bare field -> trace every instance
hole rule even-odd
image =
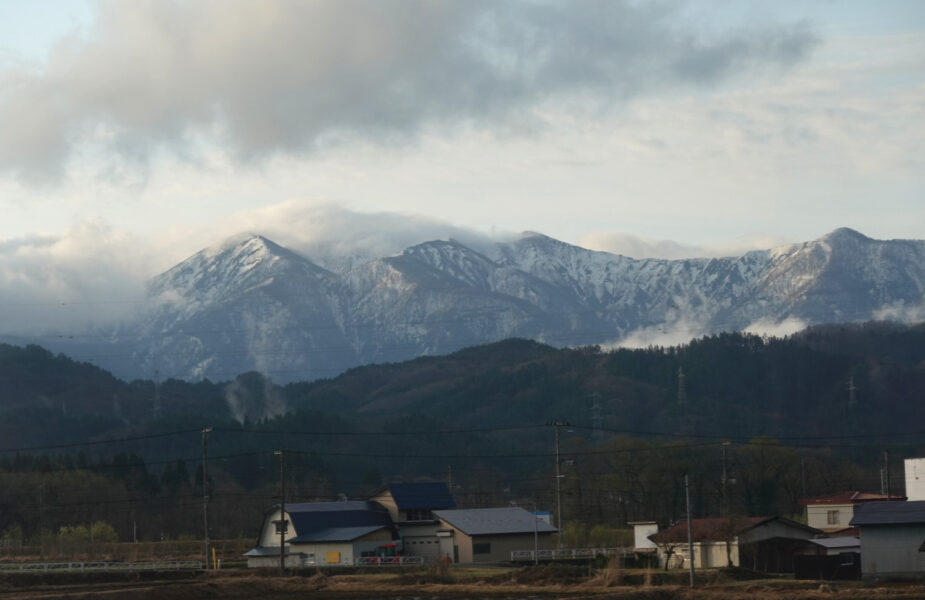
[[[550,569],[493,569],[431,568],[427,569],[366,573],[303,572],[281,576],[269,571],[228,570],[216,573],[189,572],[8,574],[0,578],[0,600],[129,600],[254,599],[269,600],[303,598],[340,600],[357,599],[467,599],[594,598],[620,600],[773,600],[860,599],[908,600],[925,598],[925,584],[913,583],[872,586],[858,582],[823,583],[810,581],[760,580],[741,581],[725,578],[718,572],[703,572],[694,590],[683,584],[685,574],[679,572],[653,578],[653,573],[622,573],[618,576],[604,572],[582,577],[575,576],[578,570]],[[643,577],[643,583],[633,583],[637,574]]]

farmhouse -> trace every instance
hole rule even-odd
[[[291,568],[318,565],[353,564],[356,559],[367,556],[391,555],[400,549],[397,533],[386,509],[375,503],[362,501],[286,504],[283,516],[278,506],[265,515],[256,547],[245,554],[249,567],[270,567],[279,565],[280,545],[280,525],[284,527],[284,538],[287,545],[284,549],[286,566]]]
[[[524,509],[516,507],[434,511],[439,523],[437,533],[441,555],[457,563],[476,563],[505,562],[511,560],[511,553],[516,550],[547,550],[552,548],[552,535],[557,529]]]

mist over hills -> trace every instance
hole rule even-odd
[[[844,227],[814,241],[731,257],[676,260],[636,259],[582,248],[536,233],[525,233],[517,240],[474,248],[454,240],[436,240],[409,247],[400,253],[332,271],[259,235],[237,236],[191,257],[150,281],[148,308],[116,329],[68,339],[42,340],[41,344],[76,357],[87,358],[124,379],[164,377],[227,380],[245,371],[258,371],[282,382],[330,377],[361,364],[401,361],[418,356],[446,354],[465,347],[515,337],[535,340],[553,346],[670,344],[721,331],[792,332],[808,325],[887,319],[910,322],[925,320],[925,242],[917,240],[876,241]],[[6,338],[19,344],[30,340]]]

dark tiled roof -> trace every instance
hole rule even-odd
[[[315,531],[300,535],[288,541],[290,543],[332,542],[336,542],[351,541],[384,528],[384,526],[374,526],[328,528]]]
[[[905,497],[893,495],[889,496],[882,494],[854,491],[844,491],[828,495],[816,497],[800,499],[798,504],[807,505],[830,504],[856,504],[865,502],[869,502],[893,500],[905,500]]]
[[[397,483],[389,484],[386,489],[390,492],[399,510],[435,510],[455,508],[455,503],[446,484],[442,482],[424,482],[422,483]]]
[[[856,506],[850,525],[855,526],[900,525],[905,524],[925,524],[925,500],[922,501],[900,501],[867,503]]]
[[[492,535],[530,533],[549,533],[556,532],[557,529],[522,508],[511,507],[509,508],[494,508],[472,509],[444,510],[434,512],[435,516],[468,535]]]
[[[364,501],[351,501],[347,502],[330,502],[287,504],[285,508],[294,526],[297,537],[326,529],[353,527],[391,527],[392,523],[387,510],[375,503]]]

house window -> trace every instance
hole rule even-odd
[[[837,525],[840,523],[839,516],[839,510],[827,510],[827,525]]]
[[[414,509],[406,511],[406,521],[417,521],[432,520],[434,519],[432,511],[428,509]]]
[[[491,554],[491,543],[474,543],[473,546],[473,554]]]

